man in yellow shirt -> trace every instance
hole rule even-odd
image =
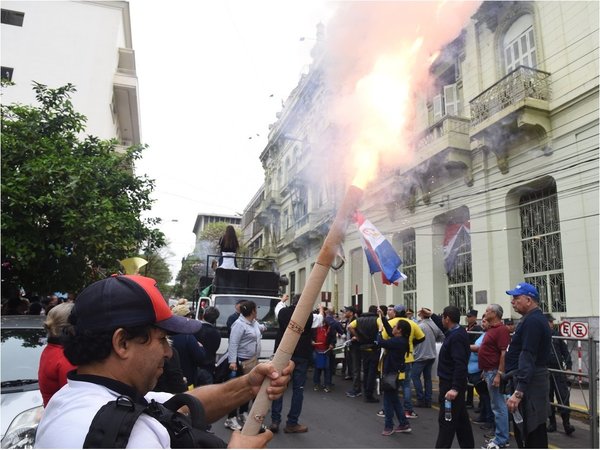
[[[414,361],[414,347],[425,340],[425,334],[418,325],[418,324],[406,317],[406,309],[404,305],[396,305],[394,309],[396,316],[392,319],[388,321],[391,327],[393,328],[399,320],[405,320],[411,325],[411,333],[409,339],[409,352],[405,359],[405,377],[403,383],[403,392],[405,417],[413,419],[419,417],[414,411],[411,398],[412,393],[411,388],[411,373],[412,364]],[[384,329],[381,336],[385,339],[389,339],[390,337]],[[377,318],[378,326],[382,326],[381,319]]]

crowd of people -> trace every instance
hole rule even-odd
[[[551,339],[555,318],[540,311],[538,289],[525,282],[508,291],[514,311],[522,316],[512,332],[499,304],[488,305],[479,323],[476,310],[467,311],[467,326],[460,326],[461,313],[456,306],[447,306],[439,315],[424,306],[416,313],[403,305],[371,306],[362,314],[353,305],[336,312],[321,306],[308,317],[287,369],[278,374],[271,365],[258,363],[264,326],[256,321],[256,304],[248,300],[240,301],[227,321],[230,343],[222,364],[216,361],[221,335],[215,324],[221,312],[215,307],[200,308],[198,320],[194,319],[190,303],[183,298],[170,308],[151,279],[145,277],[120,275],[90,285],[78,297],[49,308],[45,324],[49,339],[40,361],[39,378],[46,411],[39,425],[37,447],[80,447],[97,410],[108,401],[125,396],[140,404],[167,400],[171,395],[186,392],[201,401],[208,421],[202,431],[212,433],[211,422],[225,416],[225,426],[233,431],[229,446],[262,447],[277,433],[306,433],[310,427],[300,421],[309,369],[313,367],[312,389],[328,393],[334,389],[333,376],[338,368],[334,349],[343,342],[344,356],[339,375],[353,384],[345,396],[383,405],[377,414],[384,419],[382,436],[409,432],[418,427],[418,408],[433,407],[432,369],[436,360],[439,383],[437,448],[451,448],[455,435],[461,448],[475,448],[472,425],[479,425],[487,431],[482,448],[498,449],[508,447],[511,426],[519,448],[547,448],[547,432],[556,431],[555,409],[550,410],[550,401],[569,406],[569,391],[565,374],[548,372],[548,367],[567,371],[573,365],[564,341]],[[265,377],[271,378],[270,397],[272,401],[269,426],[260,437],[248,437],[238,434],[248,417],[249,406]],[[154,422],[140,418],[131,431],[129,447],[169,446],[169,435]],[[279,329],[274,348],[277,349],[301,295],[295,294],[291,300],[284,294],[275,308]],[[566,434],[574,433],[568,408],[558,408]],[[289,410],[283,424],[283,394],[289,381],[291,386]],[[471,419],[467,410],[475,407],[469,388],[478,393],[477,418]],[[68,419],[62,411],[68,405]]]

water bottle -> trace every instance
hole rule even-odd
[[[236,378],[237,376],[237,371],[235,370],[231,370],[229,376],[230,379]]]
[[[523,418],[521,414],[517,408],[512,414],[513,414],[513,418],[515,423],[517,424],[521,424],[523,422]]]
[[[446,399],[444,403],[444,415],[445,421],[452,421],[452,401],[447,399]]]

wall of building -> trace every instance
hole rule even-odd
[[[112,112],[113,84],[119,58],[118,48],[130,48],[131,44],[125,41],[130,23],[124,23],[124,9],[128,9],[127,2],[25,1],[2,1],[2,8],[26,13],[22,27],[2,24],[2,65],[14,68],[13,81],[16,85],[3,90],[2,103],[20,102],[27,104],[35,104],[35,95],[32,89],[33,80],[55,89],[71,82],[78,91],[71,97],[75,109],[88,118],[86,133],[105,139],[117,137],[117,125]]]

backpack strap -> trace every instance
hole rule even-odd
[[[138,418],[145,410],[146,406],[135,403],[130,397],[123,395],[114,400],[109,402],[101,408],[96,414],[93,419],[83,445],[83,448],[126,448],[133,427]]]

